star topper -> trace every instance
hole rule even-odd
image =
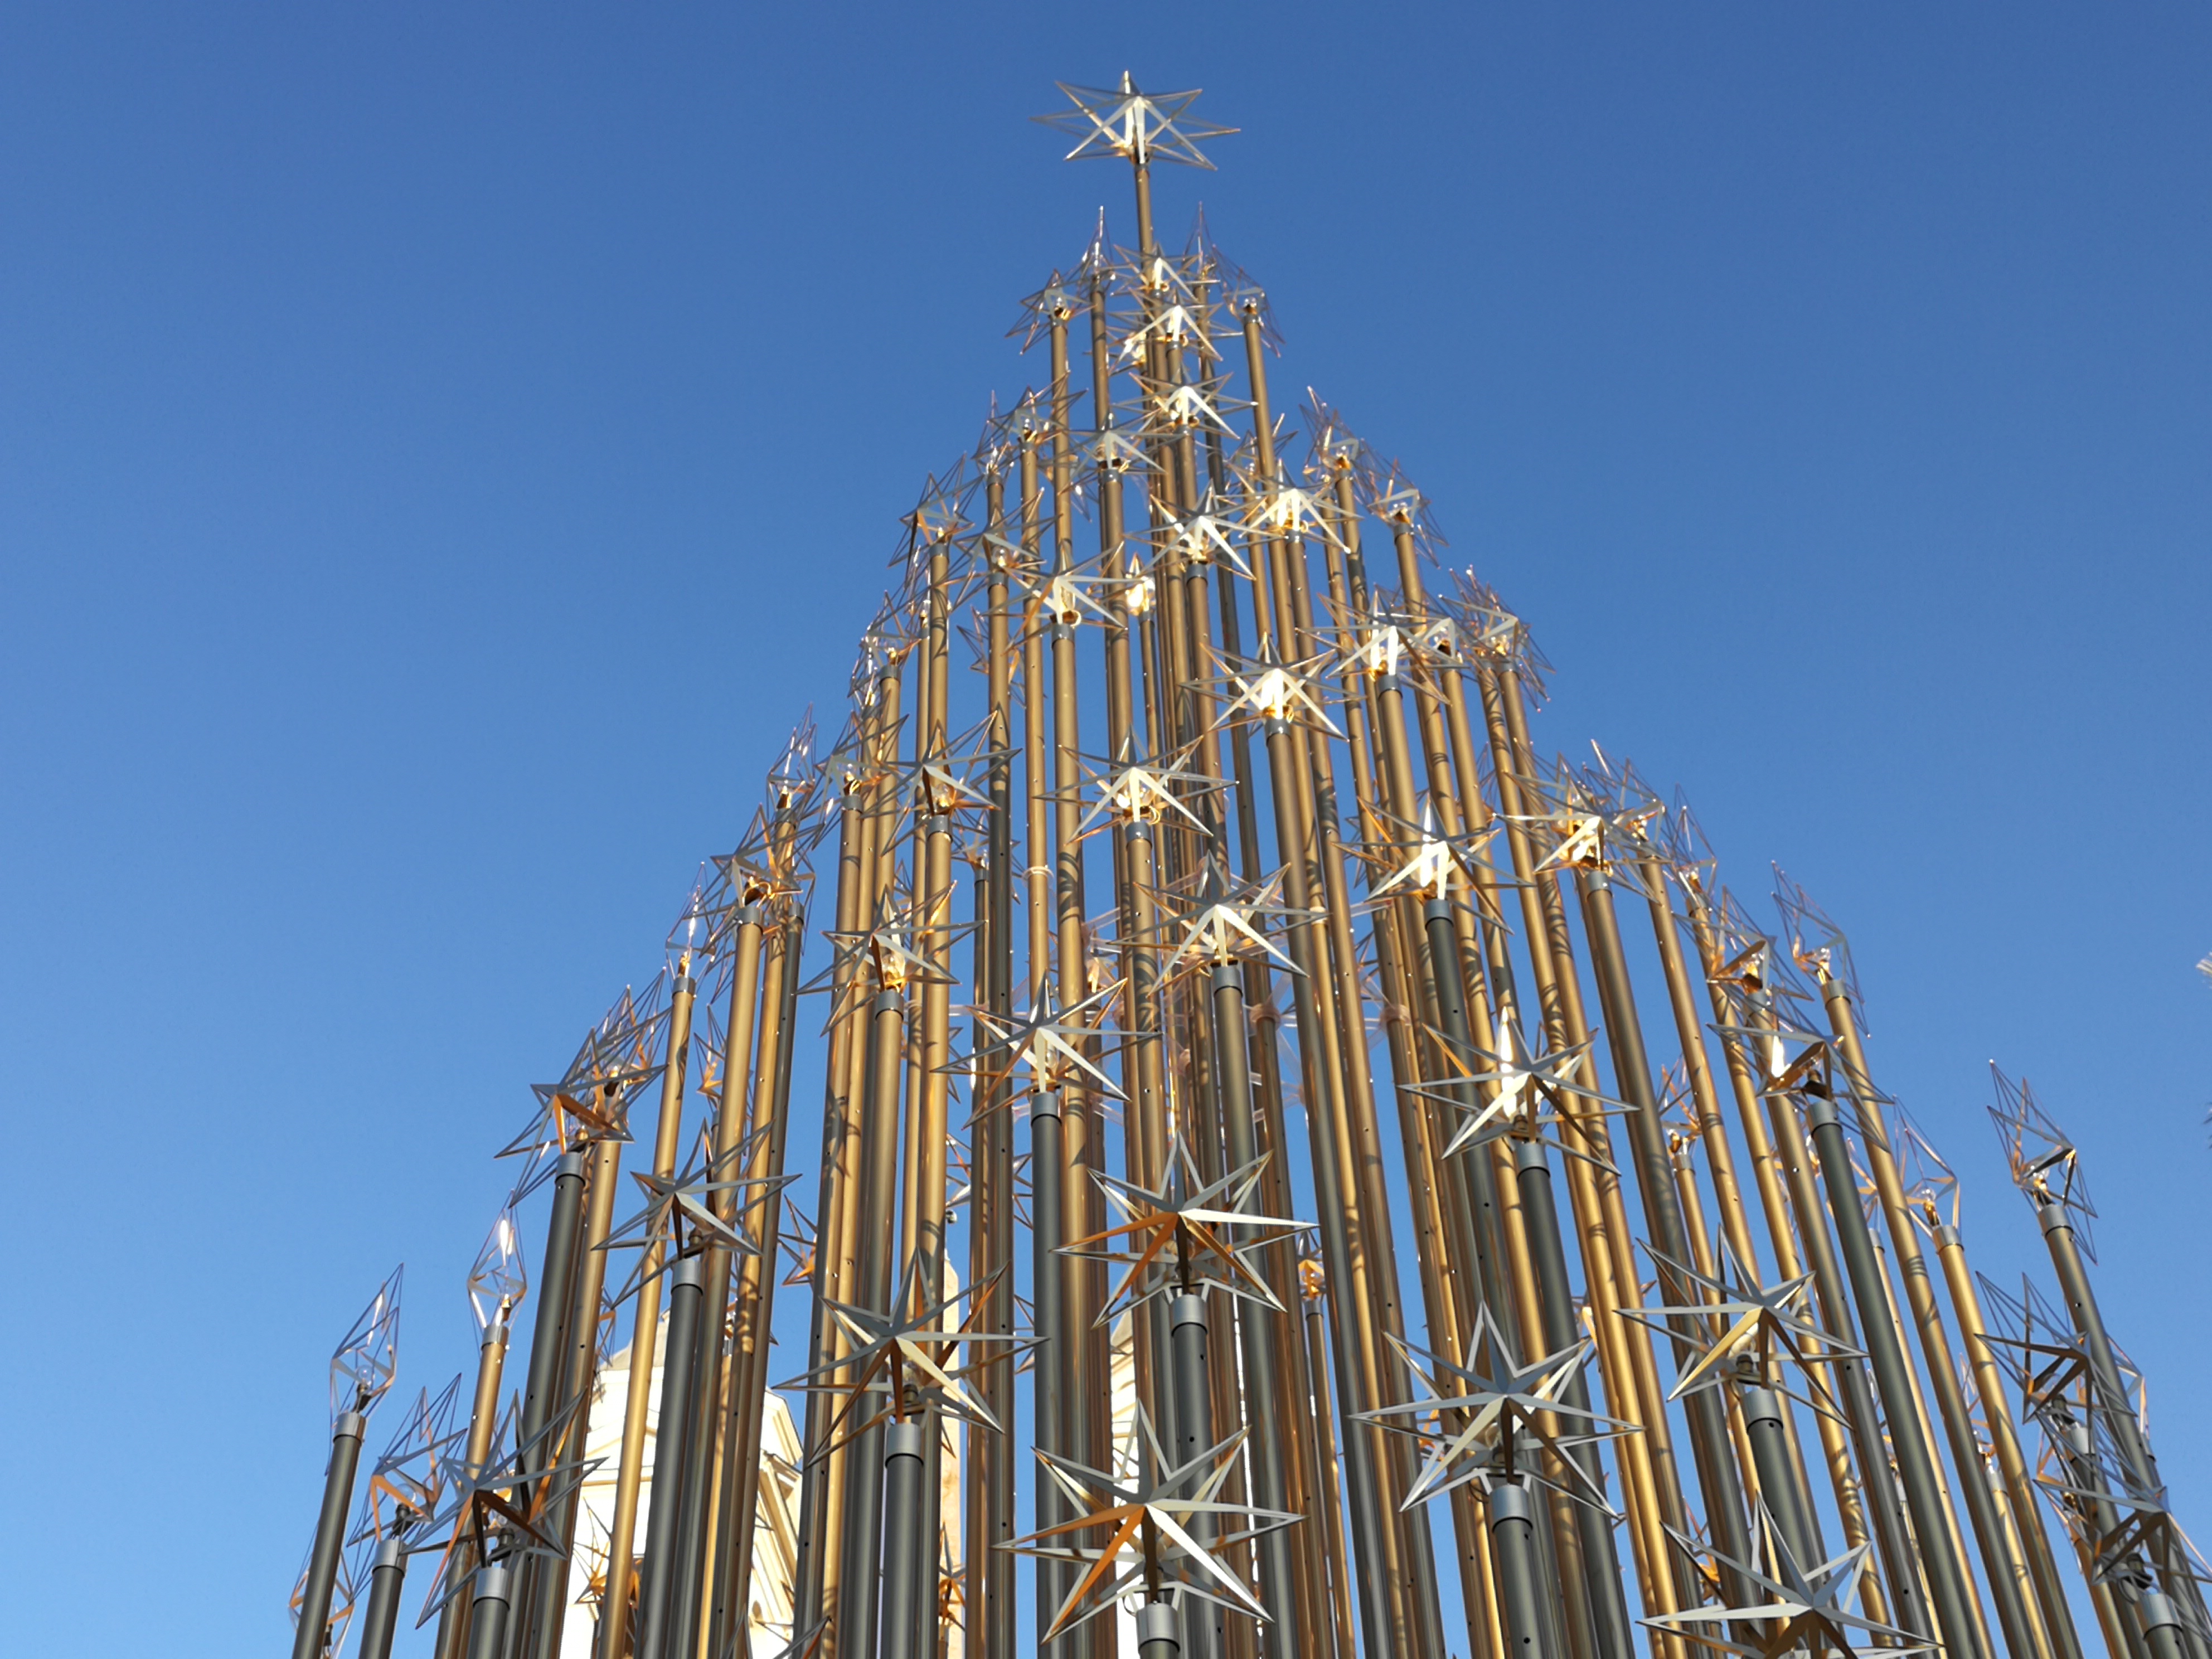
[[[1588,1147],[1570,1143],[1589,1139],[1590,1133],[1582,1120],[1591,1115],[1621,1115],[1632,1109],[1626,1104],[1575,1080],[1577,1072],[1595,1040],[1595,1034],[1565,1049],[1530,1054],[1515,1018],[1505,1018],[1497,1026],[1504,1053],[1496,1054],[1470,1042],[1469,1050],[1476,1060],[1487,1062],[1488,1070],[1470,1067],[1443,1034],[1429,1027],[1437,1048],[1457,1077],[1408,1091],[1459,1109],[1467,1116],[1441,1156],[1448,1158],[1510,1133],[1537,1139],[1613,1174],[1611,1162]],[[1494,1085],[1490,1099],[1470,1109],[1459,1085]],[[1540,1133],[1546,1125],[1556,1125],[1562,1132],[1557,1139],[1547,1139]],[[1589,1104],[1569,1110],[1562,1097],[1571,1096]]]
[[[1266,1621],[1270,1615],[1252,1589],[1223,1563],[1215,1552],[1251,1541],[1297,1522],[1297,1515],[1221,1501],[1217,1496],[1231,1474],[1246,1434],[1241,1430],[1179,1466],[1170,1467],[1144,1404],[1136,1405],[1116,1471],[1100,1470],[1040,1448],[1035,1452],[1046,1472],[1079,1512],[1073,1518],[999,1546],[1014,1553],[1065,1565],[1073,1581],[1042,1639],[1048,1643],[1141,1590],[1146,1601],[1159,1602],[1165,1589]],[[1111,1528],[1103,1547],[1077,1540]],[[1201,1542],[1193,1525],[1212,1534]]]
[[[447,1506],[428,1522],[428,1531],[447,1540],[416,1624],[426,1624],[491,1565],[535,1557],[555,1561],[568,1557],[560,1521],[568,1499],[604,1462],[602,1458],[556,1461],[582,1398],[549,1414],[548,1420],[534,1435],[503,1451],[517,1437],[520,1403],[512,1399],[483,1466],[474,1468],[459,1463]]]
[[[1121,988],[1116,980],[1063,1010],[1049,989],[1022,1015],[1011,1019],[997,1018],[981,1007],[968,1009],[977,1031],[990,1041],[978,1043],[971,1057],[984,1077],[994,1082],[1006,1079],[1018,1065],[1030,1068],[1032,1093],[1050,1093],[1071,1084],[1112,1097],[1121,1097],[1122,1091],[1090,1060],[1080,1047],[1095,1036],[1095,1026],[1083,1017],[1104,1004]],[[987,1055],[1000,1061],[995,1067],[981,1064]]]
[[[1825,1645],[1845,1655],[1852,1651],[1849,1633],[1854,1631],[1882,1638],[1878,1650],[1886,1656],[1936,1651],[1936,1644],[1847,1611],[1849,1602],[1864,1574],[1871,1547],[1866,1542],[1808,1569],[1797,1562],[1763,1501],[1758,1509],[1770,1571],[1706,1548],[1670,1526],[1667,1532],[1692,1559],[1706,1553],[1741,1576],[1741,1581],[1768,1599],[1739,1609],[1706,1605],[1647,1617],[1639,1621],[1650,1629],[1677,1636],[1720,1652],[1746,1656],[1747,1659],[1780,1659],[1794,1652],[1819,1653]],[[1738,1632],[1756,1631],[1753,1641],[1737,1640]]]
[[[1685,1316],[1698,1331],[1709,1334],[1708,1321],[1729,1321],[1720,1337],[1707,1343],[1694,1362],[1680,1370],[1668,1401],[1716,1386],[1732,1373],[1783,1392],[1839,1422],[1844,1420],[1839,1408],[1812,1370],[1816,1364],[1833,1364],[1863,1354],[1826,1332],[1806,1307],[1814,1276],[1809,1272],[1771,1289],[1763,1287],[1723,1237],[1719,1245],[1718,1277],[1710,1277],[1645,1245],[1652,1261],[1680,1284],[1710,1292],[1712,1299],[1622,1310],[1622,1317],[1664,1332],[1669,1316]],[[1777,1353],[1790,1358],[1819,1397],[1800,1395],[1783,1383]]]
[[[816,1461],[884,1421],[906,1421],[927,1407],[997,1433],[1003,1431],[998,1419],[966,1385],[970,1375],[1008,1356],[990,1351],[994,1344],[1017,1355],[1030,1340],[1012,1333],[993,1333],[978,1327],[989,1298],[1000,1285],[1000,1274],[931,1302],[925,1302],[926,1255],[918,1249],[909,1260],[888,1313],[826,1298],[823,1305],[849,1345],[848,1352],[781,1386],[837,1396]],[[963,1364],[953,1364],[952,1357],[963,1346],[986,1349]],[[969,1307],[957,1324],[948,1326],[945,1316],[965,1301]]]
[[[434,1397],[425,1389],[372,1468],[363,1515],[349,1542],[403,1536],[436,1513],[455,1471],[459,1449],[466,1440],[466,1426],[453,1424],[464,1378],[458,1373]]]
[[[647,1171],[631,1171],[632,1178],[646,1195],[643,1208],[616,1229],[596,1248],[608,1251],[635,1249],[641,1252],[636,1264],[612,1300],[617,1306],[638,1291],[651,1268],[659,1271],[653,1251],[665,1247],[678,1257],[716,1247],[740,1255],[757,1255],[759,1247],[744,1230],[717,1213],[714,1202],[715,1194],[743,1194],[764,1188],[771,1199],[799,1178],[796,1173],[778,1177],[720,1178],[722,1170],[745,1168],[759,1137],[770,1133],[765,1126],[720,1155],[696,1153],[688,1167],[669,1178]],[[729,1205],[734,1213],[750,1211],[753,1200]]]
[[[1232,135],[1239,130],[1194,120],[1184,114],[1203,89],[1147,95],[1138,90],[1126,70],[1117,90],[1055,82],[1075,108],[1031,118],[1040,124],[1078,137],[1079,141],[1064,160],[1117,155],[1142,167],[1157,160],[1213,170],[1213,164],[1197,149],[1197,141]]]
[[[1276,900],[1285,873],[1279,870],[1259,884],[1233,879],[1216,853],[1209,849],[1190,910],[1183,919],[1184,932],[1168,961],[1168,976],[1248,959],[1271,959],[1289,973],[1301,972],[1291,960],[1261,931],[1268,919],[1285,921],[1320,913],[1294,911]]]
[[[2059,1127],[2040,1108],[2026,1078],[2014,1083],[1991,1061],[1989,1066],[1998,1103],[1986,1108],[2005,1151],[2011,1177],[2015,1185],[2033,1205],[2057,1204],[2067,1209],[2078,1241],[2092,1261],[2096,1260],[2086,1222],[2098,1214],[2080,1172],[2078,1151]]]
[[[404,1272],[404,1262],[384,1281],[336,1350],[330,1366],[330,1396],[332,1421],[349,1412],[368,1415],[392,1385],[397,1365],[397,1338]]]
[[[1164,1295],[1187,1293],[1204,1284],[1280,1313],[1284,1306],[1245,1259],[1251,1251],[1306,1231],[1310,1224],[1252,1213],[1246,1208],[1269,1157],[1265,1152],[1243,1167],[1211,1183],[1202,1183],[1189,1149],[1179,1132],[1170,1141],[1165,1176],[1154,1189],[1093,1170],[1092,1176],[1109,1201],[1127,1218],[1122,1223],[1060,1247],[1060,1253],[1114,1264],[1124,1270],[1106,1297],[1094,1325],[1103,1328],[1127,1310]],[[1262,1235],[1236,1241],[1236,1229],[1262,1229]]]
[[[1567,1403],[1569,1386],[1595,1350],[1590,1340],[1521,1365],[1486,1303],[1480,1306],[1461,1364],[1392,1335],[1389,1340],[1405,1358],[1422,1398],[1359,1413],[1358,1420],[1390,1431],[1411,1435],[1427,1447],[1428,1455],[1401,1506],[1405,1510],[1473,1481],[1487,1490],[1493,1479],[1512,1481],[1525,1476],[1553,1486],[1543,1458],[1516,1459],[1516,1439],[1524,1437],[1553,1454],[1548,1467],[1566,1471],[1569,1483],[1554,1489],[1606,1512],[1603,1492],[1568,1451],[1574,1444],[1640,1431],[1639,1426]],[[1544,1425],[1547,1418],[1586,1425],[1582,1434],[1556,1435]]]

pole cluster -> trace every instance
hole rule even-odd
[[[1471,571],[1447,572],[1424,495],[1319,398],[1278,416],[1268,297],[1203,232],[1170,252],[1152,225],[1152,167],[1205,164],[1187,94],[1145,95],[1125,81],[1053,119],[1133,171],[1134,240],[1095,240],[1024,301],[1016,331],[1048,370],[905,516],[892,589],[863,636],[844,726],[826,746],[797,733],[738,850],[714,862],[671,933],[662,975],[601,1020],[510,1147],[525,1169],[470,1285],[482,1339],[476,1384],[423,1395],[375,1467],[347,1551],[341,1547],[369,1396],[337,1413],[324,1516],[299,1598],[300,1656],[335,1649],[357,1587],[367,1659],[387,1655],[412,1559],[443,1659],[1204,1656],[1206,1659],[1600,1659],[1874,1648],[2081,1659],[2041,1500],[2057,1508],[2112,1659],[2212,1659],[2197,1559],[2165,1506],[2131,1376],[2090,1294],[2070,1158],[2014,1160],[2042,1216],[2068,1316],[1976,1287],[1946,1171],[1872,1076],[1844,937],[1786,880],[1765,927],[1725,886],[1692,818],[1618,761],[1543,758],[1530,730],[1547,669],[1524,626]],[[534,1286],[524,1275],[516,1213],[544,1212]],[[2046,1439],[2032,1470],[2010,1406],[2015,1395]],[[528,1325],[522,1387],[507,1350]]]

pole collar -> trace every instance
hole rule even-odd
[[[914,1420],[896,1421],[889,1426],[885,1440],[885,1460],[887,1463],[900,1458],[909,1458],[918,1462],[924,1458],[927,1437],[923,1425]]]
[[[556,1166],[556,1181],[573,1178],[580,1182],[585,1175],[586,1159],[581,1151],[570,1151],[563,1153]]]
[[[366,1418],[363,1413],[347,1411],[341,1413],[333,1420],[332,1439],[350,1438],[358,1441],[365,1435]]]
[[[1512,1482],[1500,1481],[1492,1487],[1490,1494],[1491,1521],[1493,1526],[1507,1521],[1516,1520],[1533,1526],[1534,1509],[1528,1490],[1516,1481]]]
[[[2055,1201],[2046,1200],[2038,1205],[2037,1218],[2041,1231],[2047,1236],[2061,1230],[2071,1231],[2070,1218],[2064,1206]]]
[[[1206,1325],[1206,1304],[1203,1297],[1192,1293],[1181,1293],[1173,1297],[1170,1306],[1170,1331],[1194,1324],[1203,1331]]]
[[[672,1272],[672,1285],[678,1289],[689,1288],[696,1290],[703,1288],[705,1272],[704,1257],[693,1255],[680,1257]]]
[[[1155,1643],[1166,1643],[1179,1652],[1180,1647],[1179,1626],[1174,1606],[1165,1601],[1151,1601],[1139,1608],[1136,1616],[1136,1634],[1140,1649]]]
[[[400,1568],[403,1565],[404,1545],[398,1536],[386,1537],[380,1543],[374,1557],[373,1571]]]
[[[488,1601],[507,1602],[509,1596],[509,1570],[501,1561],[488,1566],[478,1577],[474,1599],[477,1605]]]

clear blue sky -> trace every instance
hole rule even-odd
[[[2212,1017],[2206,652],[2212,512],[2212,15],[2191,7],[965,8],[926,24],[897,8],[33,5],[0,12],[0,1026],[9,1060],[0,1549],[20,1587],[0,1647],[21,1652],[273,1650],[320,1478],[327,1350],[392,1263],[410,1263],[402,1388],[443,1380],[468,1351],[459,1280],[506,1185],[488,1158],[625,979],[646,979],[699,857],[732,843],[780,735],[808,701],[833,709],[902,509],[1030,374],[1002,331],[1126,184],[1029,125],[1059,78],[1207,87],[1222,173],[1163,181],[1163,222],[1179,226],[1202,191],[1219,241],[1268,284],[1290,343],[1285,382],[1315,385],[1423,483],[1454,543],[1529,619],[1560,672],[1540,740],[1573,750],[1594,737],[1691,794],[1734,879],[1757,893],[1777,858],[1850,930],[1870,1001],[1874,1064],[1967,1177],[1969,1245],[1999,1278],[2041,1260],[1981,1113],[1987,1057],[2027,1074],[2086,1150],[2112,1323],[2151,1377],[2154,1434],[2189,1522],[2212,1529],[2212,1434],[2203,1418]]]

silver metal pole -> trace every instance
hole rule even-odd
[[[401,1540],[393,1536],[380,1541],[374,1559],[370,1590],[363,1620],[360,1648],[361,1659],[389,1659],[398,1619],[406,1561]]]
[[[696,1370],[697,1335],[705,1272],[703,1258],[691,1255],[680,1259],[670,1274],[672,1287],[658,1428],[652,1468],[653,1488],[640,1596],[638,1635],[633,1659],[662,1659],[674,1618],[675,1558],[683,1512],[682,1492],[688,1434],[694,1417],[691,1384]],[[651,1343],[655,1334],[647,1329],[633,1339]]]
[[[293,1659],[320,1659],[337,1565],[343,1547],[344,1525],[349,1509],[366,1419],[362,1413],[349,1411],[340,1414],[334,1425],[324,1496],[295,1636]]]
[[[1545,1626],[1539,1596],[1534,1504],[1527,1489],[1518,1482],[1498,1480],[1491,1489],[1488,1505],[1493,1569],[1508,1650],[1505,1659],[1554,1659],[1545,1649],[1541,1633]]]
[[[921,1421],[899,1421],[890,1425],[884,1436],[881,1640],[881,1659],[922,1659],[921,1646],[927,1579],[934,1580],[933,1562],[927,1560],[921,1547],[925,1528],[927,1425]]]

